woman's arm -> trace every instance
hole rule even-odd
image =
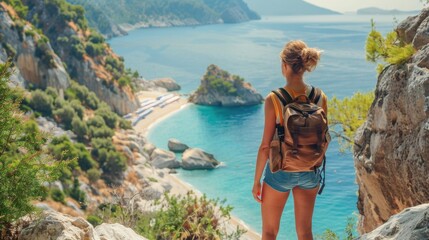
[[[260,146],[258,150],[254,179],[254,186],[252,191],[255,198],[258,202],[257,196],[259,191],[260,186],[260,182],[265,165],[269,155],[270,142],[272,141],[273,136],[275,132],[275,112],[273,104],[269,94],[265,97],[264,110],[265,114],[264,127],[262,139]]]

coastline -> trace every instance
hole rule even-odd
[[[187,101],[187,98],[183,98],[182,94],[178,94],[182,97],[177,101],[172,103],[162,108],[157,108],[150,114],[145,118],[138,123],[133,129],[147,138],[147,135],[150,129],[161,121],[171,116],[181,110],[193,104]],[[165,176],[168,180],[174,187],[170,191],[171,193],[176,194],[184,194],[189,191],[193,191],[195,193],[199,196],[203,195],[200,191],[190,184],[181,179],[174,174],[167,173]],[[254,230],[237,217],[231,214],[231,218],[227,227],[227,231],[234,231],[238,227],[246,230],[247,232],[239,239],[252,240],[261,239],[261,235]],[[142,92],[140,95],[143,97],[156,97],[165,94],[165,92]]]

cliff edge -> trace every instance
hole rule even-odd
[[[417,51],[407,63],[400,65],[391,65],[385,68],[379,76],[376,87],[374,100],[369,111],[366,122],[358,129],[355,139],[354,158],[357,182],[359,186],[357,206],[359,210],[360,216],[358,229],[361,234],[371,231],[388,220],[393,215],[406,208],[426,203],[429,199],[429,138],[429,8],[425,8],[418,16],[409,17],[398,25],[396,30],[401,38],[408,43],[412,43]]]

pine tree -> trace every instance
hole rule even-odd
[[[37,124],[32,120],[27,119],[19,109],[19,106],[22,99],[22,90],[10,86],[9,80],[11,73],[11,63],[9,62],[4,64],[0,64],[0,177],[0,238],[8,230],[15,220],[36,210],[30,201],[40,199],[48,195],[46,187],[42,183],[55,180],[58,176],[59,171],[64,165],[61,163],[53,160],[48,154],[44,146],[47,140],[47,135],[39,131]]]

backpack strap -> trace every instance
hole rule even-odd
[[[319,196],[322,192],[325,185],[325,180],[326,176],[325,173],[326,159],[326,155],[324,155],[323,159],[323,163],[321,169],[321,174],[320,172],[321,176],[323,173],[323,178],[321,178],[321,184],[318,192]]]
[[[315,88],[312,84],[311,86],[311,90],[308,97],[311,101],[313,100],[315,91]]]
[[[278,89],[286,101],[286,104],[284,104],[285,106],[288,102],[289,103],[293,102],[292,96],[283,88],[278,88]]]
[[[315,87],[314,90],[315,90],[314,93],[314,98],[313,102],[316,104],[317,104],[321,96],[321,92],[320,88]]]
[[[280,105],[279,107],[278,102],[275,98],[274,95],[270,94],[270,97],[273,103],[275,110],[276,120],[276,124],[283,124],[283,118],[282,114],[280,110]]]

